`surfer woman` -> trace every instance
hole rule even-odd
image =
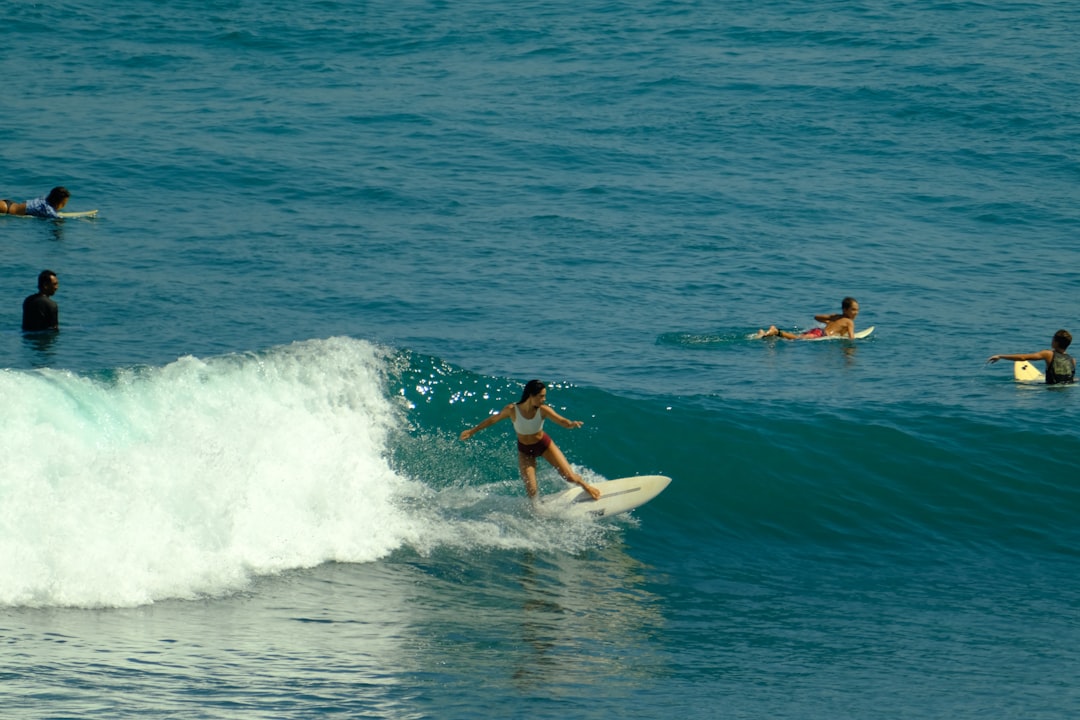
[[[568,429],[579,428],[584,424],[580,421],[571,421],[561,416],[546,404],[546,385],[536,378],[526,384],[519,403],[506,405],[499,413],[490,416],[474,427],[460,433],[461,441],[467,440],[479,431],[509,417],[517,434],[519,469],[529,497],[533,499],[537,497],[536,463],[538,457],[543,457],[554,467],[566,481],[580,485],[595,500],[600,498],[600,491],[585,482],[580,475],[572,471],[566,458],[548,435],[542,429],[546,418]]]
[[[21,203],[8,200],[0,200],[0,214],[23,215],[28,215],[46,218],[55,218],[60,217],[59,212],[67,203],[70,197],[70,193],[65,187],[54,187],[47,196],[32,199]]]

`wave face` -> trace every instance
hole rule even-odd
[[[617,529],[643,513],[599,525],[540,520],[529,514],[517,473],[511,425],[502,422],[462,444],[457,434],[519,396],[520,382],[469,373],[430,356],[394,351],[359,340],[337,338],[296,343],[271,350],[85,375],[51,370],[0,373],[5,432],[0,450],[0,604],[8,606],[131,606],[164,599],[222,595],[246,588],[253,577],[333,562],[370,563],[403,548],[426,555],[439,549],[506,548],[576,552],[617,540]],[[576,469],[592,480],[636,474],[667,473],[675,483],[648,507],[649,530],[660,546],[721,549],[727,556],[753,555],[766,545],[777,558],[816,551],[891,559],[935,554],[945,561],[990,549],[1004,559],[1075,556],[1080,493],[1068,479],[1080,440],[1045,427],[993,425],[974,417],[937,417],[911,406],[839,413],[795,403],[750,404],[713,398],[634,398],[552,382],[549,398],[560,414],[586,422],[582,430],[549,429]],[[541,462],[541,492],[557,492],[565,483]]]
[[[631,396],[555,382],[549,385],[549,402],[564,416],[586,422],[582,430],[549,430],[572,463],[587,477],[607,478],[657,473],[674,477],[674,485],[648,507],[649,533],[662,535],[658,542],[691,548],[722,547],[725,553],[754,555],[765,544],[775,553],[799,553],[812,549],[886,559],[940,554],[945,563],[974,551],[1007,557],[1074,556],[1078,538],[1074,518],[1080,509],[1080,493],[1070,479],[1080,441],[1056,416],[1027,418],[1022,425],[1011,418],[924,403],[888,403],[836,408],[809,400]],[[409,407],[410,430],[394,444],[398,468],[435,485],[484,487],[499,480],[499,492],[519,495],[510,423],[497,424],[464,444],[456,442],[457,433],[519,397],[521,382],[468,374],[433,358],[406,353],[397,380]],[[563,483],[550,469],[541,468],[546,491],[556,491]],[[1067,403],[1071,389],[1052,399]]]
[[[416,371],[406,365],[408,357],[359,340],[339,338],[295,343],[263,352],[202,359],[187,356],[167,365],[88,374],[46,370],[0,372],[0,394],[11,399],[0,412],[5,432],[0,450],[0,606],[133,606],[165,599],[223,595],[246,588],[253,577],[332,562],[363,563],[379,559],[404,546],[425,553],[436,547],[586,547],[602,529],[585,527],[552,541],[522,508],[519,483],[493,463],[486,478],[465,470],[469,452],[409,432],[409,410],[400,381]],[[440,465],[417,459],[428,452],[458,457]]]

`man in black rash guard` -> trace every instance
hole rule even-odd
[[[38,293],[28,296],[23,304],[22,331],[58,330],[58,304],[50,297],[57,291],[59,283],[56,274],[50,270],[43,270],[38,277]]]

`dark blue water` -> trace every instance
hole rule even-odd
[[[127,0],[113,5],[18,3],[3,23],[0,196],[22,201],[64,184],[73,194],[67,210],[99,209],[95,220],[0,219],[0,641],[4,717],[383,717],[1074,718],[1078,709],[1078,390],[1014,384],[1008,364],[984,365],[990,354],[1043,350],[1059,327],[1078,332],[1078,12],[1070,3],[668,2],[639,7],[615,3],[166,3]],[[530,377],[548,380],[551,406],[584,427],[550,432],[578,471],[593,480],[659,472],[674,479],[662,496],[632,514],[596,523],[534,517],[523,497],[508,423],[462,444],[457,434],[513,400]],[[870,339],[808,343],[749,339],[759,327],[806,329],[850,294]],[[19,334],[20,305],[43,267],[58,273],[61,332],[40,337]],[[545,466],[540,487],[554,493],[563,482]]]

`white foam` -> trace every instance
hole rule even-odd
[[[531,513],[519,479],[504,486],[477,478],[447,486],[445,460],[458,446],[437,442],[420,450],[432,456],[421,478],[404,477],[390,465],[388,443],[405,426],[408,409],[388,376],[401,358],[362,340],[337,338],[303,342],[261,353],[203,359],[184,357],[164,367],[124,370],[99,378],[58,371],[0,371],[0,423],[6,430],[0,437],[0,606],[126,607],[172,598],[186,599],[240,592],[257,576],[332,562],[372,562],[402,547],[424,554],[442,547],[472,550],[529,549],[573,552],[597,545],[608,529],[582,524],[558,527]],[[561,482],[545,467],[553,487]]]
[[[413,494],[412,482],[395,474],[385,459],[386,434],[400,420],[383,387],[381,350],[358,340],[334,339],[300,343],[259,355],[232,356],[205,361],[187,356],[163,368],[126,371],[105,381],[57,371],[0,372],[0,423],[6,429],[0,438],[0,605],[126,606],[170,598],[220,594],[241,588],[255,575],[332,561],[370,561],[384,556],[417,534],[414,520],[394,503],[396,494]]]

